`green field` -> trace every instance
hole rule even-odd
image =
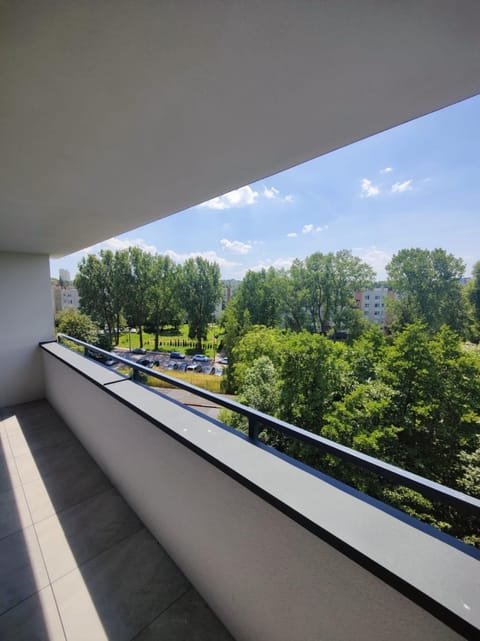
[[[221,387],[222,377],[213,375],[191,372],[179,372],[175,370],[170,370],[167,372],[162,372],[173,378],[175,378],[214,393],[221,393]],[[175,387],[175,386],[154,377],[147,377],[147,385],[160,388],[165,387]]]

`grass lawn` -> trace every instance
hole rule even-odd
[[[171,329],[164,330],[159,337],[159,351],[179,351],[191,355],[197,353],[196,342],[188,338],[188,325],[186,324],[181,326],[177,332]],[[204,343],[203,353],[213,358],[214,352],[214,336],[220,332],[220,328],[216,325],[211,324],[208,331],[207,339]],[[140,338],[138,333],[125,333],[120,336],[119,346],[121,347],[134,349],[140,346]],[[153,333],[143,332],[143,338],[144,348],[148,350],[153,350],[155,345],[155,337]],[[217,346],[219,341],[217,339]]]
[[[179,372],[175,370],[170,370],[165,373],[173,378],[176,378],[193,385],[214,393],[221,393],[221,385],[222,377],[213,375],[191,372]],[[147,377],[147,385],[160,388],[165,387],[176,387],[159,379],[152,377]]]

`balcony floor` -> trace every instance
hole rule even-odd
[[[225,641],[233,639],[170,558],[111,484],[97,465],[46,401],[38,401],[0,410],[0,592],[0,639],[7,641],[37,640],[92,641],[102,640],[171,641]]]

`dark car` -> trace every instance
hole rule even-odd
[[[178,352],[175,351],[170,353],[170,358],[173,359],[185,359],[185,354]]]
[[[193,356],[192,361],[204,362],[208,362],[209,360],[209,358],[205,355],[201,354],[197,354]]]
[[[95,352],[92,350],[87,350],[87,356],[92,359],[107,366],[111,366],[115,364],[117,361],[105,355]]]
[[[132,350],[132,353],[136,354],[140,354],[144,355],[148,352],[145,349],[141,348],[136,348]]]
[[[142,366],[151,368],[153,365],[153,361],[152,361],[149,359],[140,359],[137,363]]]

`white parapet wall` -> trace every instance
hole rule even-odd
[[[43,371],[38,343],[42,340],[50,340],[53,336],[53,313],[50,286],[49,259],[44,255],[0,252],[0,332],[2,343],[0,351],[0,407],[42,398],[44,394]]]
[[[462,546],[452,545],[442,536],[372,502],[334,482],[299,468],[213,422],[53,342],[43,347],[47,397],[159,541],[238,641],[456,641],[465,637],[457,632],[465,622],[466,638],[479,624],[478,561]]]

